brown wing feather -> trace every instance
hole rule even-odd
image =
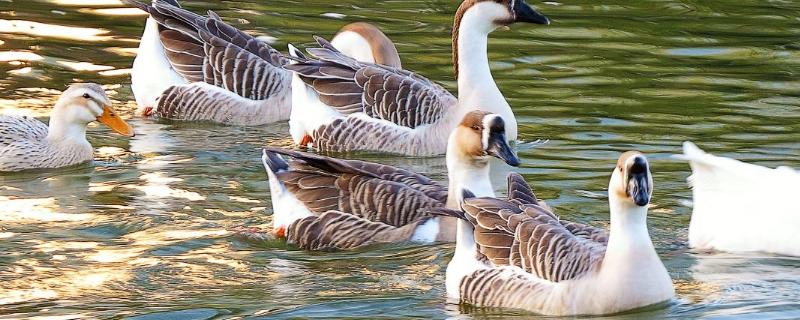
[[[363,112],[373,118],[386,120],[401,126],[411,128],[439,121],[448,110],[455,106],[456,98],[440,86],[427,79],[410,72],[385,66],[359,62],[340,53],[323,39],[318,39],[322,48],[312,48],[307,51],[318,59],[301,59],[296,63],[284,67],[298,73],[304,81],[318,93],[321,101],[342,113]]]
[[[605,250],[605,246],[572,234],[553,214],[542,207],[532,204],[520,206],[512,202],[491,198],[474,198],[464,200],[463,207],[474,227],[475,239],[480,253],[484,255],[496,266],[511,265],[519,267],[541,279],[555,282],[572,279],[598,267],[601,262]]]
[[[328,211],[318,216],[311,216],[293,222],[287,229],[287,241],[305,250],[342,250],[353,249],[379,243],[396,243],[410,240],[416,228],[428,220],[421,219],[405,225],[399,228],[379,222],[375,222],[338,211]]]

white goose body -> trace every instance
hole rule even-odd
[[[400,69],[358,62],[345,56],[324,39],[317,39],[321,47],[308,50],[317,60],[294,55],[301,62],[286,67],[302,77],[304,86],[298,81],[293,82],[293,91],[306,90],[313,92],[306,95],[308,99],[294,102],[290,123],[295,143],[302,145],[308,144],[322,151],[345,152],[359,150],[377,151],[411,155],[429,155],[445,153],[447,146],[447,134],[455,128],[465,114],[478,109],[500,115],[506,122],[508,140],[517,140],[517,125],[512,110],[493,80],[488,63],[487,46],[488,34],[500,26],[519,21],[549,24],[548,19],[534,11],[523,1],[491,1],[467,0],[462,3],[457,12],[453,35],[453,50],[459,94],[457,98],[435,83],[417,74]],[[312,112],[324,104],[337,112],[331,113]]]
[[[86,138],[86,125],[93,121],[100,121],[119,133],[130,136],[134,134],[132,128],[113,112],[110,101],[101,87],[96,84],[72,84],[61,96],[51,112],[49,126],[31,117],[7,115],[0,115],[0,171],[16,171],[39,168],[55,168],[69,166],[93,160],[93,148]]]
[[[292,104],[291,73],[282,68],[287,61],[283,55],[265,43],[221,21],[220,17],[212,12],[206,17],[181,9],[176,0],[158,0],[149,5],[133,0],[126,1],[150,14],[140,44],[139,50],[131,71],[132,89],[138,105],[137,113],[141,115],[189,121],[208,121],[233,125],[258,125],[288,119]],[[369,61],[399,61],[395,47],[376,27],[364,23],[345,26],[344,38],[338,40],[343,49],[352,52]],[[363,35],[361,39],[384,37],[370,42],[366,48],[348,47],[363,45],[354,34]]]
[[[796,256],[800,255],[800,210],[800,172],[784,166],[774,169],[746,163],[734,159],[719,157],[706,153],[690,142],[684,142],[684,154],[678,157],[689,161],[693,173],[689,179],[693,192],[693,209],[689,232],[689,247],[704,249],[713,249],[734,252],[750,252],[757,251]]]
[[[589,226],[560,219],[540,204],[522,176],[513,173],[509,177],[509,200],[489,198],[471,198],[463,200],[462,207],[465,211],[459,222],[456,251],[447,269],[446,287],[449,298],[480,306],[522,309],[545,315],[598,315],[622,312],[669,301],[675,295],[671,279],[653,247],[646,225],[647,205],[651,190],[648,185],[649,171],[646,177],[641,168],[646,166],[646,160],[629,160],[644,156],[625,153],[618,163],[623,169],[615,169],[609,187],[609,202],[611,213],[611,232]]]
[[[453,196],[453,190],[470,189],[483,196],[493,196],[489,175],[489,155],[500,158],[512,165],[518,165],[518,160],[505,141],[502,118],[497,115],[477,111],[466,115],[461,125],[451,134],[448,154],[450,189],[426,177],[406,170],[369,162],[337,159],[323,156],[274,148],[266,149],[262,158],[269,177],[273,208],[273,224],[276,233],[287,237],[289,241],[306,250],[352,249],[376,243],[410,241],[428,243],[436,241],[453,241],[455,237],[455,218],[433,216],[430,210],[444,207]],[[292,162],[286,162],[281,155],[292,158]]]
[[[138,106],[136,113],[140,115],[144,114],[148,110],[153,110],[157,105],[157,98],[167,89],[172,86],[183,85],[188,84],[188,81],[175,71],[166,56],[164,47],[159,39],[158,22],[149,16],[146,21],[145,27],[131,71],[131,87]]]

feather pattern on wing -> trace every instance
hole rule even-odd
[[[592,241],[590,231],[589,236],[579,234],[587,230],[586,226],[559,220],[554,214],[545,208],[533,203],[524,203],[536,198],[520,177],[509,177],[511,201],[492,198],[476,198],[466,199],[463,205],[467,218],[474,226],[474,236],[480,253],[484,255],[496,266],[516,266],[540,279],[555,282],[577,278],[586,273],[599,268],[605,252],[605,243]]]
[[[215,13],[211,12],[207,18],[170,4],[160,1],[151,6],[130,2],[148,12],[161,26],[160,36],[168,59],[178,73],[191,82],[204,82],[224,88],[248,99],[263,100],[273,96],[287,94],[292,75],[281,67],[288,61],[282,54],[265,43],[221,21]]]
[[[447,188],[421,175],[405,170],[385,165],[355,160],[345,160],[269,147],[268,151],[292,157],[289,170],[276,173],[277,177],[290,192],[311,211],[319,214],[332,210],[345,212],[374,222],[378,222],[396,227],[400,227],[431,216],[428,209],[444,206],[447,196]]]
[[[357,248],[379,243],[394,243],[408,241],[413,235],[417,227],[426,222],[427,218],[419,219],[399,227],[373,221],[338,211],[327,211],[318,216],[310,216],[293,222],[287,229],[287,241],[305,250],[344,250]]]
[[[359,62],[342,54],[325,40],[317,37],[320,47],[307,50],[318,60],[302,59],[296,64],[288,65],[284,67],[298,73],[304,81],[318,93],[321,101],[342,113],[347,114],[362,112],[370,117],[388,121],[396,125],[412,129],[422,125],[431,124],[441,120],[449,110],[455,108],[456,98],[440,86],[425,78],[407,71],[385,66]]]

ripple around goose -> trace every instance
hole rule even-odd
[[[100,85],[91,83],[72,84],[59,98],[50,115],[49,126],[31,117],[10,115],[0,115],[0,171],[18,171],[28,169],[65,167],[93,160],[93,148],[86,138],[86,127],[90,122],[99,121],[122,135],[133,136],[133,128],[118,116],[111,107],[111,102]]]
[[[310,250],[350,249],[381,242],[415,241],[420,242],[451,241],[455,239],[455,220],[448,217],[434,217],[427,211],[445,205],[457,197],[451,191],[468,188],[480,196],[494,196],[489,176],[489,156],[497,157],[516,167],[520,162],[506,141],[503,119],[498,115],[477,111],[468,114],[450,136],[447,157],[449,188],[417,173],[385,165],[355,160],[346,160],[274,148],[265,149],[262,159],[269,177],[273,208],[273,220],[274,230],[302,248]],[[288,163],[279,155],[288,156],[295,159]]]
[[[501,115],[507,126],[507,139],[517,140],[517,122],[509,105],[495,83],[488,64],[487,46],[488,34],[499,27],[517,22],[549,24],[549,20],[531,8],[524,0],[498,1],[467,0],[462,3],[456,12],[453,30],[453,60],[459,95],[455,97],[439,85],[415,73],[400,69],[359,62],[342,54],[326,41],[318,37],[320,48],[312,48],[307,51],[317,59],[306,58],[296,50],[290,50],[290,54],[299,62],[285,66],[296,73],[292,83],[294,95],[290,126],[293,140],[300,145],[310,144],[319,150],[342,152],[360,150],[388,152],[409,155],[429,155],[445,153],[447,146],[447,136],[468,112],[479,109]]]
[[[181,8],[176,0],[155,0],[151,6],[134,0],[124,0],[149,14],[131,74],[132,88],[139,107],[136,113],[147,116],[151,115],[178,120],[201,120],[236,125],[257,125],[288,119],[291,106],[290,72],[281,68],[287,61],[281,53],[256,38],[225,23],[211,10],[206,18]],[[353,23],[342,28],[334,39],[334,46],[362,61],[400,67],[400,59],[393,43],[378,28],[366,23]]]

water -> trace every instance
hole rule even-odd
[[[656,247],[675,281],[679,297],[665,308],[609,318],[800,318],[800,259],[773,256],[693,252],[686,247],[691,195],[685,181],[689,165],[670,159],[684,140],[693,140],[709,151],[763,165],[800,167],[800,4],[790,1],[603,1],[582,1],[533,3],[554,21],[550,26],[517,25],[491,35],[490,54],[494,76],[514,108],[523,140],[550,139],[544,146],[519,148],[524,163],[519,170],[563,217],[604,226],[608,220],[605,189],[618,152],[638,148],[649,155],[657,184],[649,220]],[[400,245],[331,254],[307,253],[289,248],[280,240],[253,241],[234,235],[244,227],[268,227],[271,213],[266,176],[259,162],[260,145],[288,145],[287,124],[248,128],[131,119],[139,135],[129,140],[93,124],[88,137],[97,150],[95,163],[64,169],[0,175],[0,318],[50,316],[60,319],[78,318],[201,319],[247,316],[271,318],[406,317],[471,319],[531,316],[511,311],[470,308],[447,303],[443,297],[444,270],[453,245],[422,246]],[[0,112],[28,113],[44,119],[56,96],[73,80],[103,83],[119,109],[132,116],[134,109],[128,75],[145,17],[113,0],[14,0],[0,2],[0,94]],[[333,5],[320,1],[183,1],[186,7],[198,13],[212,8],[231,23],[251,33],[274,37],[277,49],[284,50],[287,42],[307,46],[313,34],[329,37],[346,22],[363,20],[378,24],[397,44],[405,65],[453,89],[448,32],[457,3],[453,1],[343,1]],[[445,168],[441,158],[413,159],[359,154],[363,158],[398,165],[444,180]]]

